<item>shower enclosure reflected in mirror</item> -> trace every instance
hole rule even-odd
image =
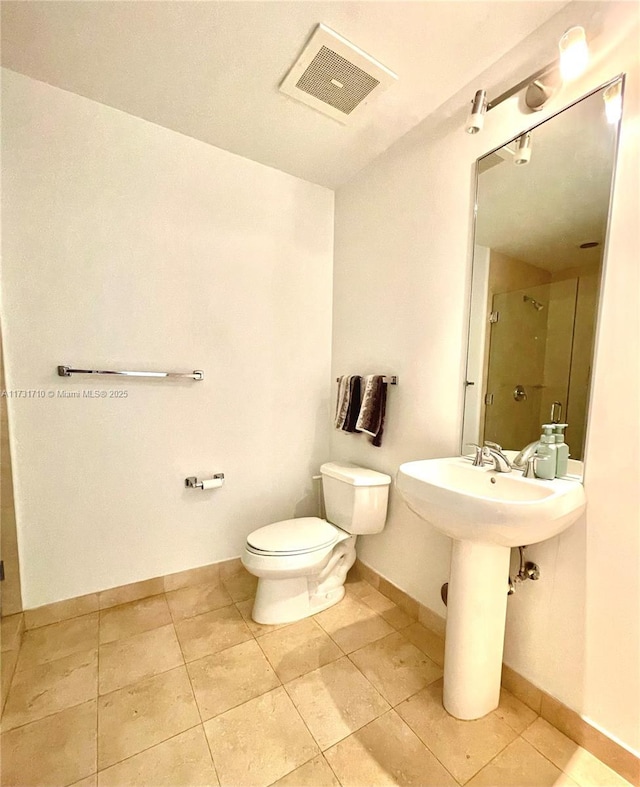
[[[462,447],[466,454],[470,443],[496,442],[506,449],[518,451],[539,437],[543,422],[569,423],[566,433],[572,459],[583,460],[598,308],[619,124],[622,78],[615,79],[528,132],[530,158],[519,164],[518,138],[477,161],[477,193],[468,356]],[[611,106],[614,92],[618,105]]]

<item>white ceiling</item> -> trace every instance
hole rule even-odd
[[[405,2],[274,2],[196,1],[54,2],[2,2],[2,64],[11,69],[305,179],[333,188],[343,183],[565,5],[565,1],[452,2],[444,0]],[[326,24],[399,74],[399,81],[372,102],[353,125],[345,126],[279,93],[278,86],[318,22]]]
[[[598,264],[603,254],[609,206],[616,134],[616,127],[607,122],[602,90],[550,119],[531,132],[532,155],[529,164],[516,166],[508,151],[501,162],[494,154],[482,161],[499,162],[479,175],[476,243],[549,271]],[[600,244],[597,248],[582,250],[580,244],[594,241]]]

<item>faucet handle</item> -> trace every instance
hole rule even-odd
[[[535,465],[537,460],[541,458],[538,455],[534,454],[527,459],[526,466],[523,470],[523,478],[537,478],[535,471]]]
[[[502,446],[492,441],[486,440],[485,439],[484,444],[485,446],[496,450],[502,452],[503,450]]]
[[[479,466],[483,466],[484,462],[484,451],[483,447],[477,444],[471,443],[466,444],[470,446],[475,450],[475,456],[473,461],[472,466],[476,467]]]

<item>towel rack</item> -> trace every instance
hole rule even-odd
[[[394,375],[395,376],[384,376],[383,378],[383,382],[392,385],[397,385],[398,383],[398,377]],[[336,382],[339,382],[340,378],[336,378]]]
[[[57,368],[58,375],[62,377],[69,377],[75,374],[110,375],[126,376],[131,377],[164,378],[174,379],[183,378],[187,378],[195,380],[204,380],[204,371],[200,370],[196,370],[188,373],[164,372],[134,371],[100,370],[75,369],[68,366],[60,365]]]

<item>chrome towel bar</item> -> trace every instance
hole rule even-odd
[[[383,382],[392,385],[397,385],[398,383],[398,377],[396,376],[384,376],[383,378]],[[336,378],[336,382],[339,382],[340,378]]]
[[[195,380],[204,380],[204,372],[201,370],[195,370],[189,373],[163,372],[135,371],[99,370],[75,369],[68,366],[60,365],[57,367],[58,375],[62,377],[69,377],[75,374],[108,375],[113,375],[133,377],[162,378],[176,379],[183,378],[187,378]]]

